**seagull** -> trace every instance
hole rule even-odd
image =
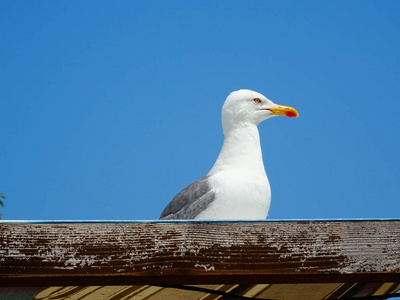
[[[267,218],[270,205],[271,197],[270,186],[263,163],[258,124],[267,119],[276,116],[299,117],[298,113],[294,108],[276,104],[258,92],[244,89],[233,92],[227,97],[222,108],[221,114],[224,139],[223,145],[219,155],[214,165],[207,175],[186,187],[173,198],[163,211],[159,219],[163,220],[174,219],[223,220],[258,220]]]

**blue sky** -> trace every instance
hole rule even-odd
[[[271,219],[372,218],[398,218],[400,210],[399,114],[400,110],[400,1],[17,1],[0,2],[0,109],[1,113],[0,192],[6,195],[3,219],[71,220],[133,220],[156,219],[170,199],[184,187],[207,173],[215,161],[223,141],[220,119],[220,111],[224,100],[231,91],[243,88],[256,90],[277,103],[294,107],[301,113],[298,119],[281,117],[268,120],[259,126],[265,165],[272,189]]]

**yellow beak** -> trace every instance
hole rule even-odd
[[[290,117],[299,117],[297,110],[291,107],[280,105],[279,104],[277,108],[271,108],[265,109],[272,112],[272,114],[285,116]]]

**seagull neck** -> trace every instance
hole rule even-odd
[[[240,126],[232,127],[228,129],[224,128],[224,142],[220,153],[215,164],[209,173],[210,175],[220,171],[227,171],[231,168],[238,170],[250,169],[254,171],[260,170],[261,172],[265,172],[262,157],[259,133],[256,125],[250,123],[248,124],[240,124]]]

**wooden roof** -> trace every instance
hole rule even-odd
[[[169,286],[192,285],[249,297],[273,299],[336,299],[353,295],[384,294],[398,291],[400,281],[400,220],[337,220],[333,221],[270,221],[202,222],[198,221],[109,222],[0,222],[0,300],[8,293],[35,293],[37,299],[63,299],[61,295],[74,299],[228,299],[224,296],[204,292],[183,290]]]
[[[0,288],[0,296],[2,300],[13,299],[24,299],[47,300],[61,299],[78,300],[84,299],[89,300],[115,300],[119,299],[128,300],[144,299],[151,300],[174,299],[199,300],[227,299],[228,298],[210,293],[190,291],[173,288],[168,288],[156,286],[142,285],[134,286],[78,286],[29,288],[25,287]],[[305,299],[310,300],[333,299],[370,295],[379,295],[392,294],[400,289],[400,284],[392,283],[376,284],[364,284],[356,283],[340,284],[336,283],[320,284],[261,284],[249,286],[233,285],[203,285],[197,287],[242,295],[249,298],[263,299],[298,300]]]

